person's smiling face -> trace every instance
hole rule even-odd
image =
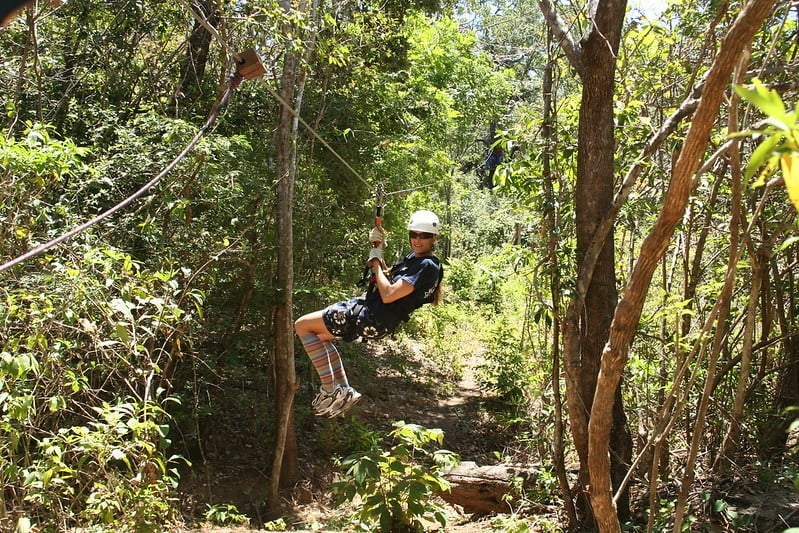
[[[429,254],[436,240],[437,235],[430,233],[414,231],[409,231],[409,240],[414,253],[418,256]]]

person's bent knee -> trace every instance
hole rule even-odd
[[[295,320],[294,325],[294,330],[296,334],[300,335],[304,333],[306,328],[307,318],[306,320],[307,315],[305,315]]]
[[[321,316],[321,312],[317,311],[318,312],[309,313],[302,316],[295,320],[294,325],[294,330],[296,334],[301,336],[310,333],[316,333],[314,324],[318,314],[320,320],[322,320]]]

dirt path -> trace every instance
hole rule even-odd
[[[494,451],[501,451],[504,445],[498,428],[492,423],[485,410],[486,403],[490,400],[478,384],[475,375],[480,362],[478,356],[474,355],[464,362],[462,378],[454,388],[453,394],[439,399],[435,403],[423,402],[419,407],[417,416],[421,425],[443,429],[445,435],[444,446],[460,454],[462,459],[482,463],[491,460],[491,456]]]
[[[363,399],[352,411],[352,418],[347,420],[314,419],[299,434],[303,467],[302,482],[286,495],[287,512],[291,515],[289,529],[299,531],[297,524],[314,525],[310,530],[319,531],[319,525],[327,523],[339,512],[332,507],[329,484],[332,480],[331,454],[337,454],[324,443],[329,439],[341,439],[352,423],[362,424],[382,434],[390,430],[393,422],[401,420],[430,428],[440,428],[444,433],[444,441],[441,447],[458,453],[463,461],[473,461],[479,464],[494,464],[494,453],[503,449],[507,437],[488,415],[486,404],[491,401],[481,389],[476,375],[481,361],[479,355],[473,354],[459,362],[462,372],[456,384],[451,383],[452,369],[440,368],[420,351],[389,343],[368,346],[368,353],[362,357],[371,367],[358,368],[353,357],[350,381],[363,393]],[[183,483],[194,508],[201,509],[210,504],[231,503],[257,523],[264,521],[261,506],[251,507],[263,501],[268,480],[268,465],[253,462],[255,449],[231,447],[225,459],[204,465],[195,465]],[[466,533],[492,530],[484,523],[474,523],[459,509],[449,506],[451,525],[446,528],[448,532]],[[245,528],[206,528],[185,531],[219,532],[226,531],[259,531]],[[268,450],[264,449],[256,455],[268,456]],[[302,397],[297,400],[301,404],[309,399]],[[230,442],[235,442],[235,436],[231,435]]]
[[[471,461],[481,464],[493,464],[497,461],[493,453],[503,451],[508,437],[492,420],[485,406],[492,400],[481,387],[477,375],[482,361],[479,353],[473,353],[459,362],[461,374],[456,384],[447,386],[446,369],[439,368],[419,351],[413,350],[411,354],[405,349],[402,356],[402,361],[411,361],[410,365],[399,372],[391,370],[391,364],[380,367],[371,379],[356,375],[351,381],[356,384],[365,396],[353,412],[354,417],[371,425],[388,428],[390,422],[401,420],[431,429],[435,428],[443,430],[444,438],[442,448],[456,452],[463,461]],[[496,530],[486,521],[482,521],[467,514],[461,509],[440,500],[439,504],[448,508],[450,522],[445,530],[449,533],[471,533]],[[392,356],[383,353],[373,354],[384,362]]]
[[[446,386],[445,382],[450,379],[446,369],[439,368],[420,353],[409,354],[405,351],[405,357],[410,357],[414,371],[393,372],[389,366],[380,368],[376,377],[369,379],[358,376],[358,384],[364,395],[361,405],[355,409],[354,416],[379,424],[380,420],[401,420],[430,428],[440,428],[444,433],[443,447],[459,454],[462,460],[474,461],[481,464],[495,461],[493,452],[500,452],[504,449],[507,436],[492,420],[486,407],[491,401],[490,395],[481,389],[477,376],[482,361],[479,353],[468,353],[459,363],[461,374],[456,384]],[[375,356],[386,360],[386,354]]]

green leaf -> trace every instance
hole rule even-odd
[[[123,343],[129,343],[131,338],[127,328],[124,323],[119,322],[115,324],[115,333]]]
[[[752,154],[745,170],[745,179],[751,179],[760,168],[768,162],[776,148],[781,142],[781,137],[776,135],[767,138],[759,144]]]
[[[49,412],[53,413],[57,412],[66,407],[66,401],[64,397],[60,395],[56,395],[49,398],[48,402]]]
[[[762,110],[767,116],[775,118],[783,118],[786,114],[786,109],[778,93],[764,86],[760,80],[754,78],[753,83],[753,89],[741,86],[735,86],[734,89],[740,96]]]

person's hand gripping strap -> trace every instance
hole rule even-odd
[[[369,240],[374,247],[386,248],[387,244],[387,233],[385,229],[381,226],[376,226],[372,228],[369,234]]]
[[[369,240],[372,245],[367,263],[367,265],[371,265],[373,259],[377,259],[382,266],[383,262],[383,252],[387,244],[387,231],[381,226],[376,226],[369,232]]]
[[[383,247],[379,245],[377,246],[373,246],[370,251],[369,257],[367,261],[367,265],[371,265],[373,259],[377,259],[382,265],[383,259]]]

